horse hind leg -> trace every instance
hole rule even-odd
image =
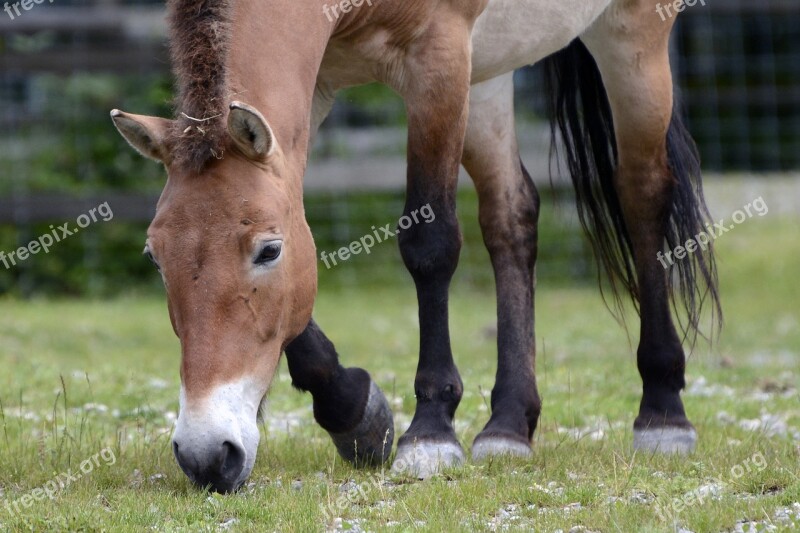
[[[491,395],[492,414],[488,423],[474,441],[472,451],[473,458],[478,460],[499,455],[531,456],[530,441],[537,424],[541,408],[535,377],[534,296],[534,271],[537,253],[537,234],[539,198],[536,188],[521,162],[515,134],[513,73],[473,86],[470,101],[470,114],[462,162],[475,183],[479,198],[480,222],[485,244],[490,254],[496,281],[498,337],[497,341],[498,359],[496,382]]]
[[[633,251],[641,318],[640,342],[637,353],[638,368],[643,382],[643,393],[639,413],[634,424],[634,448],[653,451],[686,453],[693,450],[697,439],[695,430],[686,415],[680,394],[685,385],[685,355],[671,315],[668,272],[659,260],[672,218],[676,216],[696,216],[702,208],[692,190],[680,213],[673,212],[674,201],[685,202],[686,194],[678,195],[678,188],[686,186],[673,171],[667,144],[670,128],[677,125],[673,122],[673,83],[669,60],[668,45],[671,23],[660,22],[642,3],[633,2],[618,7],[614,5],[582,38],[599,67],[611,107],[618,151],[618,165],[614,185]],[[695,221],[695,229],[702,232],[702,223]],[[686,152],[681,157],[693,158],[695,154]],[[686,158],[683,163],[696,164]],[[692,238],[688,233],[682,239]]]

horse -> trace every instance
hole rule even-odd
[[[251,474],[259,442],[258,415],[283,352],[294,387],[312,395],[314,419],[329,433],[340,455],[359,467],[389,462],[395,438],[392,413],[384,394],[364,369],[343,367],[333,343],[312,317],[317,285],[316,250],[303,208],[303,178],[313,138],[342,88],[375,82],[389,86],[404,99],[408,117],[408,172],[404,216],[427,206],[436,214],[434,223],[414,225],[399,235],[400,254],[414,281],[419,304],[419,360],[414,386],[416,409],[410,427],[398,441],[393,468],[424,479],[466,459],[452,422],[464,390],[451,350],[448,311],[449,285],[458,263],[462,241],[455,210],[458,169],[463,163],[479,195],[479,220],[497,281],[498,364],[489,420],[472,444],[472,458],[479,460],[505,455],[527,458],[542,407],[535,375],[534,297],[540,196],[521,160],[514,131],[513,71],[544,60],[553,129],[575,187],[579,214],[615,302],[631,297],[641,318],[637,363],[642,381],[642,401],[632,429],[635,449],[684,454],[694,450],[698,434],[686,415],[680,393],[685,385],[685,339],[697,335],[700,313],[709,299],[720,310],[713,250],[694,254],[665,271],[656,255],[701,232],[708,215],[702,193],[699,156],[675,103],[668,45],[675,18],[660,19],[654,0],[341,0],[215,0],[169,0],[170,52],[177,83],[176,116],[169,119],[111,111],[115,127],[136,151],[165,165],[168,178],[149,229],[144,253],[162,274],[172,326],[181,343],[180,411],[171,442],[177,462],[192,483],[224,494],[238,490]]]

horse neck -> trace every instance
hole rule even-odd
[[[240,100],[258,108],[270,124],[290,164],[304,172],[309,139],[311,108],[319,68],[333,28],[323,14],[321,1],[305,2],[296,1],[275,3],[258,0],[238,0],[235,4],[228,69],[228,88],[231,100]]]

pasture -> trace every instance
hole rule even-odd
[[[800,368],[800,283],[800,242],[797,216],[777,213],[747,221],[717,241],[722,296],[727,323],[719,340],[712,346],[700,339],[688,363],[687,411],[699,432],[698,450],[687,458],[636,453],[632,450],[632,424],[642,390],[635,364],[636,320],[629,308],[630,338],[608,313],[594,284],[561,281],[547,248],[558,246],[563,232],[576,239],[577,230],[559,220],[545,200],[537,298],[537,376],[545,407],[534,440],[533,459],[469,463],[425,482],[397,476],[385,470],[357,470],[340,460],[327,434],[313,422],[310,396],[294,391],[284,362],[273,384],[256,466],[249,483],[234,496],[210,495],[196,490],[178,468],[169,444],[178,406],[179,344],[170,327],[164,296],[148,292],[103,300],[0,300],[0,355],[0,531],[516,531],[793,531],[800,527]],[[334,340],[345,365],[367,368],[386,393],[394,411],[398,435],[409,425],[414,408],[413,389],[418,333],[413,284],[400,263],[395,243],[386,244],[372,256],[361,256],[329,272],[323,268],[315,318]],[[473,280],[471,272],[491,273],[477,230],[474,195],[464,193],[460,206],[466,246],[452,292],[451,317],[455,358],[464,379],[465,394],[455,420],[459,439],[466,448],[486,422],[496,363],[495,300],[491,285]],[[708,197],[725,193],[725,184],[716,183]],[[385,212],[374,223],[392,220]]]

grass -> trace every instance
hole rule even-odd
[[[606,311],[595,287],[542,281],[537,294],[538,378],[545,405],[530,460],[471,463],[425,483],[394,477],[382,471],[356,470],[341,462],[324,432],[313,423],[309,397],[293,390],[284,364],[276,377],[258,459],[250,484],[234,497],[209,496],[192,488],[173,460],[168,439],[177,408],[179,347],[170,327],[163,296],[123,297],[102,301],[0,299],[0,408],[0,531],[317,531],[326,529],[382,531],[538,530],[548,531],[675,531],[676,525],[695,532],[734,530],[741,521],[758,521],[760,530],[789,531],[800,526],[800,506],[784,521],[780,512],[800,501],[800,402],[798,392],[800,349],[800,284],[800,244],[796,219],[764,217],[739,226],[718,241],[727,327],[714,348],[700,342],[690,360],[686,407],[701,436],[697,452],[686,459],[633,452],[631,426],[638,407],[640,381],[635,367],[636,321],[629,315],[631,339]],[[366,367],[390,397],[400,431],[410,422],[414,407],[412,387],[417,347],[416,306],[409,277],[401,272],[390,282],[323,284],[316,311],[317,320],[335,341],[346,365]],[[488,418],[488,398],[495,370],[494,299],[492,292],[467,274],[456,276],[451,307],[454,349],[466,389],[457,417],[457,432],[466,448]],[[81,462],[108,447],[115,462],[99,460],[91,472],[48,499],[11,514],[7,508],[64,472],[79,470]],[[468,238],[468,272],[487,267],[485,257]],[[691,501],[678,512],[669,510],[675,497]]]

